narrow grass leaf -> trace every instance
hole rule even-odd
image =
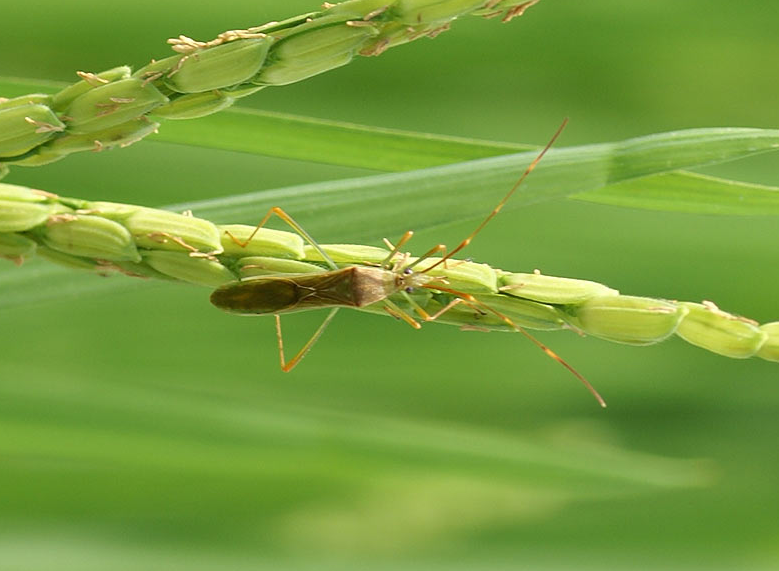
[[[196,214],[219,223],[234,222],[250,223],[273,206],[282,206],[306,226],[310,233],[327,241],[348,240],[371,240],[398,235],[409,228],[418,230],[482,216],[486,206],[494,205],[519,177],[537,153],[527,152],[464,162],[414,171],[303,185],[176,206],[177,209],[192,209]],[[614,143],[581,146],[552,150],[507,205],[509,209],[600,189],[606,186],[648,176],[735,159],[779,148],[779,131],[752,129],[701,129],[660,134]],[[343,223],[350,220],[359,221],[356,225]]]
[[[271,156],[385,171],[404,171],[535,149],[532,145],[514,144],[382,128],[243,108],[232,108],[221,113],[203,118],[198,121],[179,121],[167,123],[151,140],[176,143],[187,142],[192,145]],[[212,134],[219,134],[213,141]]]
[[[668,174],[656,175],[609,185],[597,190],[573,196],[576,200],[617,206],[673,212],[706,214],[743,215],[779,215],[779,188],[736,181],[692,173],[673,172]]]
[[[195,121],[168,121],[153,139],[163,142],[391,172],[406,171],[535,149],[532,145],[499,142],[381,128],[258,110],[235,107]],[[606,186],[575,197],[579,200],[625,207],[669,211],[729,215],[755,215],[776,214],[778,188],[678,172],[661,178],[647,177],[639,181]],[[9,98],[33,92],[53,93],[66,84],[19,78],[0,77],[0,93]]]

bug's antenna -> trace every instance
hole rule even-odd
[[[468,237],[434,264],[426,268],[425,273],[444,263],[464,248],[468,246],[472,240],[501,210],[527,177],[531,173],[565,128],[568,122],[568,118],[565,118],[553,136],[544,148],[530,164],[522,175],[514,185],[498,204]]]

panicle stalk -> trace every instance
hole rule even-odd
[[[246,278],[265,275],[296,275],[329,271],[321,253],[309,245],[296,233],[241,225],[221,225],[190,215],[126,204],[84,201],[18,186],[0,183],[0,256],[19,265],[36,253],[53,262],[106,275],[114,274],[185,282],[212,288]],[[779,363],[779,322],[763,324],[722,311],[711,302],[692,303],[623,295],[616,290],[595,282],[530,273],[513,273],[474,262],[449,259],[445,265],[437,258],[426,258],[416,265],[417,272],[435,266],[429,273],[447,285],[440,291],[427,288],[391,296],[391,303],[410,312],[413,304],[433,315],[454,300],[447,291],[456,290],[471,295],[495,313],[477,311],[471,304],[459,304],[444,313],[437,321],[472,330],[515,331],[500,316],[504,316],[519,327],[542,330],[567,329],[619,343],[642,345],[656,344],[674,334],[699,347],[732,358],[758,357]],[[340,266],[380,267],[391,251],[369,245],[325,244],[320,248]],[[388,316],[382,304],[372,304],[360,310]],[[398,253],[404,264],[414,264],[415,258]]]

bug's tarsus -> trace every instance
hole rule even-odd
[[[304,357],[318,340],[337,312],[339,308],[335,306],[329,313],[325,319],[311,337],[291,360],[286,361],[284,353],[283,338],[281,327],[281,320],[280,315],[274,314],[275,320],[281,370],[286,373],[291,371]]]
[[[234,243],[243,248],[247,246],[259,231],[268,221],[274,214],[280,218],[291,227],[311,245],[321,255],[323,259],[334,271],[339,268],[332,259],[310,235],[293,218],[282,209],[278,207],[272,207],[257,225],[246,241],[241,241],[228,231],[224,231]]]

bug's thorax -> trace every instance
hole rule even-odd
[[[397,291],[395,283],[395,273],[389,270],[378,267],[353,266],[349,268],[351,275],[351,288],[354,305],[358,307],[363,307],[383,300]]]
[[[354,266],[349,269],[351,276],[351,288],[354,305],[361,307],[379,302],[394,294],[404,290],[414,289],[422,287],[433,278],[424,274],[407,271],[377,267]]]

